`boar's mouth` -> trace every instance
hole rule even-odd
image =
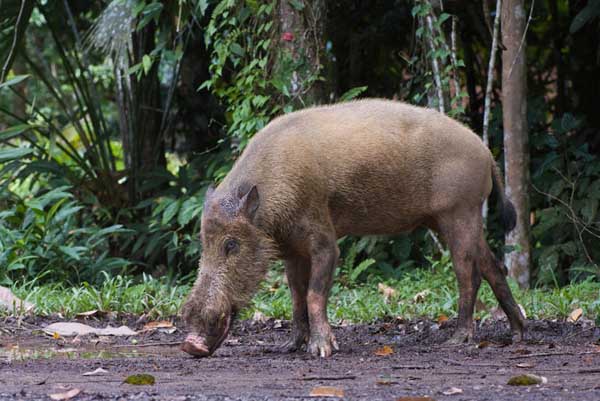
[[[193,332],[189,334],[181,345],[181,349],[188,354],[198,357],[206,357],[212,355],[216,349],[218,349],[227,336],[229,332],[234,315],[233,313],[229,313],[224,320],[224,324],[220,334],[216,338],[211,336],[206,336]]]

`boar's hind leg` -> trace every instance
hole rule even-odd
[[[293,352],[299,350],[308,342],[309,336],[309,326],[307,304],[307,298],[308,284],[310,273],[310,260],[300,257],[285,259],[285,270],[292,298],[293,310],[292,335],[290,340],[283,344],[283,348],[289,352]]]
[[[488,282],[500,304],[507,316],[510,324],[514,342],[522,341],[525,327],[525,321],[506,281],[504,266],[499,262],[496,259],[482,235],[480,243],[480,249],[481,259],[480,268],[484,277]]]
[[[472,340],[474,331],[473,326],[473,319],[474,307],[481,282],[481,275],[476,262],[478,254],[478,240],[482,233],[482,221],[480,213],[476,211],[459,211],[443,217],[438,220],[437,228],[450,249],[454,269],[457,279],[459,290],[457,329],[448,342],[452,344],[458,344]]]
[[[334,231],[323,228],[314,227],[310,239],[310,256],[311,266],[307,298],[307,306],[310,329],[310,337],[307,350],[314,355],[319,355],[323,357],[329,357],[334,349],[339,349],[327,318],[327,302],[333,278],[333,274],[339,257],[339,252]]]

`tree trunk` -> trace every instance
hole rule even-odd
[[[322,67],[320,57],[323,47],[323,32],[326,8],[324,0],[304,0],[292,3],[288,0],[280,0],[278,8],[280,39],[282,52],[278,56],[277,65],[278,74],[286,71],[286,64],[290,62],[294,67],[290,74],[289,92],[292,96],[295,103],[299,103],[303,106],[321,103],[324,99],[323,89],[320,81],[314,79],[321,71]]]
[[[528,146],[526,65],[525,52],[526,48],[524,38],[527,16],[524,7],[524,0],[505,0],[502,6],[502,42],[506,48],[502,55],[502,87],[503,109],[504,141],[507,197],[511,200],[517,210],[517,223],[515,229],[506,236],[506,244],[516,248],[505,256],[505,262],[509,270],[509,274],[516,279],[520,287],[525,288],[530,285],[530,275],[529,200],[529,153]]]

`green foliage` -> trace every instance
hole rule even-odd
[[[600,0],[589,0],[586,5],[574,18],[571,24],[569,29],[570,33],[574,33],[580,30],[583,26],[599,16],[600,16]]]
[[[212,50],[213,61],[210,66],[211,78],[200,87],[209,89],[226,104],[228,132],[238,150],[243,149],[252,135],[262,128],[278,110],[270,96],[272,93],[270,63],[272,59],[273,33],[273,13],[275,2],[259,3],[222,0],[216,5],[205,34],[205,40]]]
[[[535,242],[534,259],[538,268],[537,275],[539,284],[559,285],[591,275],[600,278],[600,270],[596,261],[600,260],[600,253],[596,244],[600,236],[600,229],[598,225],[598,209],[600,202],[600,164],[597,156],[589,152],[588,144],[572,137],[582,124],[581,120],[568,113],[553,121],[548,132],[540,131],[533,136],[534,155],[532,163],[535,167],[532,176],[535,191],[533,201],[537,205],[536,222],[531,231]]]
[[[127,231],[120,225],[102,227],[94,224],[84,211],[85,206],[75,198],[68,187],[59,187],[49,191],[36,190],[36,195],[23,198],[5,190],[2,197],[3,209],[0,213],[0,283],[9,284],[19,281],[40,280],[46,277],[65,282],[78,282],[82,280],[97,281],[101,272],[121,272],[131,263],[126,260],[111,256],[111,249],[115,236]]]
[[[68,286],[62,283],[52,283],[41,285],[35,280],[19,283],[13,287],[14,293],[19,297],[35,304],[37,313],[44,315],[59,313],[66,317],[72,317],[78,313],[94,310],[109,312],[119,312],[139,314],[146,314],[152,318],[176,316],[182,302],[189,291],[189,286],[178,282],[173,282],[164,278],[158,279],[145,275],[135,279],[126,276],[102,274],[103,280],[100,285],[91,285],[86,282],[76,286]]]

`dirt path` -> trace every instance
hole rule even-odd
[[[530,339],[524,344],[506,345],[508,330],[505,322],[485,323],[477,332],[478,341],[484,339],[489,342],[460,346],[445,346],[442,342],[452,334],[452,325],[440,328],[433,322],[388,323],[339,327],[335,331],[342,349],[330,359],[320,360],[302,353],[284,354],[276,347],[290,334],[287,322],[268,322],[264,324],[237,323],[228,341],[212,358],[194,359],[180,352],[176,345],[139,346],[180,341],[183,333],[166,334],[155,332],[139,337],[137,346],[127,346],[131,340],[113,338],[106,342],[89,337],[77,345],[68,340],[48,338],[34,329],[46,322],[33,322],[18,328],[15,322],[0,322],[0,400],[37,399],[49,400],[48,395],[76,387],[83,391],[73,400],[295,400],[307,398],[315,386],[333,386],[343,390],[346,399],[393,400],[408,396],[430,397],[435,400],[600,400],[600,348],[593,343],[600,337],[600,330],[585,325],[542,321],[529,322]],[[506,385],[511,376],[530,372],[546,377],[549,383],[538,386],[518,387]],[[155,377],[156,385],[136,386],[123,384],[124,378],[133,373],[148,373]],[[378,357],[374,352],[385,345],[392,346],[394,353]],[[100,367],[109,372],[101,376],[81,376],[85,372],[92,371]],[[462,394],[444,395],[452,386],[461,389]]]

